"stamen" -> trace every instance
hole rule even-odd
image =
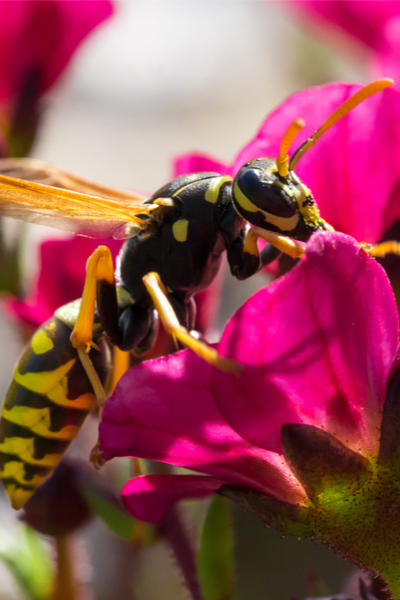
[[[383,78],[365,86],[362,88],[346,101],[330,115],[323,125],[295,152],[290,161],[289,166],[289,170],[294,170],[301,157],[307,152],[324,133],[358,105],[375,93],[380,92],[393,84],[393,80],[388,78]]]
[[[288,174],[288,163],[289,159],[288,155],[288,151],[295,138],[301,130],[305,125],[304,119],[298,118],[290,124],[283,137],[280,145],[280,149],[279,154],[276,160],[276,163],[279,174],[282,177],[286,177]]]

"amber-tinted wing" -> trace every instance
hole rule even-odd
[[[0,174],[6,176],[70,190],[92,195],[141,203],[146,199],[144,196],[105,186],[80,177],[76,175],[60,169],[43,161],[27,158],[5,158],[0,160]]]
[[[144,223],[140,217],[150,213],[154,206],[145,204],[143,197],[100,186],[55,169],[52,181],[58,183],[57,187],[31,181],[0,175],[0,215],[29,222],[46,225],[95,238],[103,238],[112,236],[118,239],[123,239],[132,235],[132,229],[141,228]],[[33,168],[31,159],[5,159],[0,162],[0,172],[8,162],[8,173],[23,175],[23,169]],[[31,174],[32,177],[40,178],[40,168],[35,168]],[[93,193],[73,191],[71,187],[89,190]],[[24,174],[28,180],[29,169]],[[46,169],[51,167],[44,165]],[[45,176],[51,177],[51,173]]]

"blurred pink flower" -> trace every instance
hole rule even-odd
[[[25,82],[33,73],[37,78],[38,92],[43,93],[55,82],[67,65],[79,45],[95,27],[112,14],[112,3],[108,0],[48,0],[41,2],[34,0],[16,0],[10,1],[0,0],[0,54],[2,59],[0,65],[0,102],[10,104],[14,102]]]
[[[95,27],[112,14],[113,8],[111,0],[48,0],[44,1],[30,0],[0,0],[0,127],[7,140],[6,148],[0,148],[0,156],[25,156],[29,152],[34,141],[41,113],[40,98],[55,82],[62,73],[80,44]]]
[[[303,505],[306,500],[305,492],[284,458],[281,441],[282,425],[299,423],[318,427],[352,450],[369,458],[376,457],[379,445],[379,430],[387,380],[399,346],[397,309],[392,291],[383,269],[363,251],[353,239],[338,233],[316,233],[308,243],[305,257],[293,271],[257,293],[238,311],[227,325],[218,348],[220,353],[236,360],[244,366],[239,378],[213,368],[189,351],[144,363],[125,374],[105,406],[100,432],[101,448],[105,459],[121,456],[138,456],[188,468],[211,476],[178,476],[156,475],[136,478],[127,483],[122,493],[125,506],[139,519],[157,521],[177,499],[203,497],[227,483],[253,489],[283,501]]]
[[[388,88],[382,93],[376,94],[361,104],[328,131],[300,161],[295,172],[312,191],[323,217],[337,230],[351,235],[360,241],[374,243],[380,240],[384,234],[400,217],[400,92]],[[317,130],[332,112],[359,89],[359,84],[334,83],[318,87],[307,89],[291,96],[266,118],[255,137],[239,151],[231,166],[201,154],[195,153],[182,156],[176,160],[175,166],[177,174],[208,170],[233,175],[250,159],[267,156],[274,157],[278,155],[280,142],[286,129],[293,120],[300,117],[305,120],[306,126],[297,137],[292,152]]]
[[[369,48],[372,52],[371,61],[376,75],[382,76],[393,77],[398,88],[400,84],[400,2],[396,0],[304,0],[300,2],[287,2],[288,7],[295,9],[325,26],[337,26]]]
[[[40,247],[40,267],[38,279],[27,299],[23,301],[13,297],[5,299],[5,309],[22,324],[35,329],[52,316],[56,309],[69,302],[81,297],[85,280],[87,260],[94,250],[101,244],[101,240],[96,240],[85,237],[78,236],[72,239],[62,240],[49,240],[42,243]],[[123,242],[112,239],[108,239],[103,241],[110,249],[115,260]]]

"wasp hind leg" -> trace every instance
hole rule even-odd
[[[105,246],[99,246],[89,258],[87,264],[87,271],[84,290],[78,315],[70,340],[73,347],[77,350],[80,361],[92,385],[99,411],[99,422],[101,421],[102,413],[107,397],[105,391],[89,356],[90,349],[94,344],[92,339],[94,322],[96,297],[100,289],[108,296],[107,301],[111,306],[111,311],[115,316],[115,321],[118,326],[118,307],[115,288],[114,271],[112,258],[110,250]],[[98,468],[103,464],[98,441],[90,454],[91,462]],[[109,328],[113,335],[114,320],[109,318]]]
[[[186,328],[181,325],[163,284],[158,273],[152,272],[142,277],[147,290],[151,297],[165,329],[175,339],[194,351],[199,356],[212,365],[226,372],[240,373],[240,365],[233,361],[220,356],[216,350],[192,336]]]
[[[375,258],[381,258],[389,254],[400,255],[400,243],[396,241],[387,241],[374,245],[363,242],[360,243],[361,248],[369,255]]]

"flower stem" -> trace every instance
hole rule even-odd
[[[80,595],[79,596],[73,573],[73,568],[70,547],[71,541],[68,536],[55,536],[56,558],[56,572],[53,591],[51,596],[51,600],[81,600]]]
[[[203,600],[198,579],[195,552],[184,525],[177,509],[173,508],[167,514],[159,524],[160,529],[166,536],[171,546],[175,556],[178,562],[184,577],[186,585],[191,595],[193,600]]]

